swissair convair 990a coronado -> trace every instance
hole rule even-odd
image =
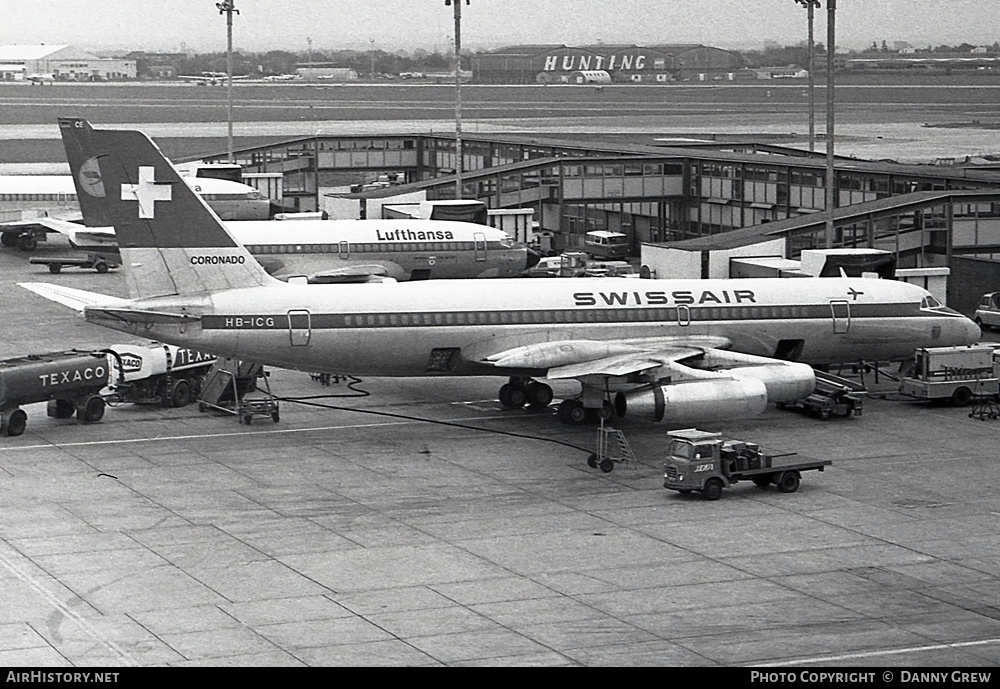
[[[377,284],[305,285],[281,282],[268,275],[208,208],[183,182],[155,145],[141,132],[92,130],[78,128],[87,155],[98,159],[132,299],[122,299],[38,282],[23,285],[32,291],[80,310],[89,322],[207,352],[292,369],[384,376],[494,375],[509,378],[498,394],[505,407],[549,405],[554,392],[543,380],[577,379],[582,385],[582,396],[560,404],[559,417],[570,423],[609,414],[676,423],[751,416],[762,411],[768,402],[791,402],[813,392],[813,363],[903,360],[919,346],[968,344],[977,340],[981,331],[970,319],[942,306],[924,289],[898,281],[856,278],[700,280],[644,280],[638,283],[598,278],[537,281],[524,279],[427,281]]]
[[[514,277],[534,265],[539,258],[524,245],[515,243],[503,230],[475,223],[440,220],[335,220],[303,219],[278,223],[268,220],[248,220],[226,221],[226,227],[236,240],[247,248],[268,273],[284,279],[300,275],[312,283],[335,282],[362,282],[386,277],[401,281],[435,278]],[[80,148],[90,126],[86,121],[62,117],[60,127],[86,230],[67,233],[77,249],[99,253],[118,249],[105,198],[88,193],[101,180],[97,163]]]

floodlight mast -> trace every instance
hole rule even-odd
[[[834,223],[833,219],[836,199],[836,178],[834,166],[834,108],[835,104],[834,93],[834,80],[835,32],[836,0],[827,0],[827,85],[826,158],[826,203],[825,244],[826,248],[832,248],[834,240]]]
[[[462,0],[445,0],[445,6],[453,5],[454,11],[454,59],[455,81],[455,122],[456,160],[455,169],[456,179],[455,198],[459,200],[463,199],[463,160],[461,114],[461,14]],[[465,0],[466,5],[470,5],[470,0]]]
[[[232,33],[233,19],[232,15],[241,13],[234,7],[235,0],[222,0],[224,1],[215,3],[220,15],[225,14],[227,21],[227,114],[228,132],[227,139],[228,163],[234,163],[233,135],[233,100],[232,91],[233,61],[232,57],[233,47]]]
[[[814,9],[820,8],[820,0],[794,0],[807,9],[808,30],[807,55],[809,115],[808,124],[809,130],[808,141],[810,153],[815,150],[815,90],[814,67]]]

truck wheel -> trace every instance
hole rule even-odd
[[[64,398],[52,400],[53,416],[58,419],[64,419],[71,418],[75,412],[75,406],[72,401]]]
[[[792,493],[796,491],[800,484],[800,475],[798,471],[787,471],[782,474],[778,480],[778,486],[780,491],[784,493]]]
[[[717,478],[711,478],[706,481],[702,490],[704,498],[711,501],[717,500],[721,497],[723,490],[723,484],[721,480]]]
[[[751,480],[757,486],[763,488],[768,486],[772,483],[773,479],[773,475],[769,474],[753,476]]]
[[[181,379],[174,382],[171,391],[170,404],[176,408],[183,407],[190,403],[192,398],[190,386],[186,379]]]
[[[972,396],[972,391],[968,388],[963,386],[956,389],[953,393],[950,400],[952,406],[961,407],[967,406],[971,402]]]
[[[602,472],[606,473],[610,473],[614,468],[614,461],[609,458],[605,458],[600,462],[599,466]]]
[[[48,268],[49,272],[53,274],[57,274],[61,272],[61,264],[57,263],[49,263]]]
[[[598,464],[597,453],[591,453],[587,459],[587,464],[592,468],[597,468]]]
[[[15,409],[10,415],[7,421],[6,428],[6,435],[12,437],[22,435],[26,429],[27,417],[26,413],[20,409]]]
[[[85,423],[96,423],[102,419],[105,411],[105,402],[100,396],[94,396],[87,399],[85,405],[77,409],[77,417],[80,422]]]

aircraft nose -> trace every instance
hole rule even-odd
[[[531,248],[527,248],[526,253],[526,261],[525,270],[529,269],[537,265],[541,258],[542,258],[541,254]]]
[[[965,343],[968,344],[978,343],[982,337],[982,331],[979,325],[970,319],[965,319]]]

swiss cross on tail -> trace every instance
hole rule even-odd
[[[138,218],[155,218],[155,201],[172,201],[172,190],[169,183],[159,183],[154,180],[155,167],[147,166],[140,166],[138,173],[138,184],[121,184],[121,201],[138,201]]]

